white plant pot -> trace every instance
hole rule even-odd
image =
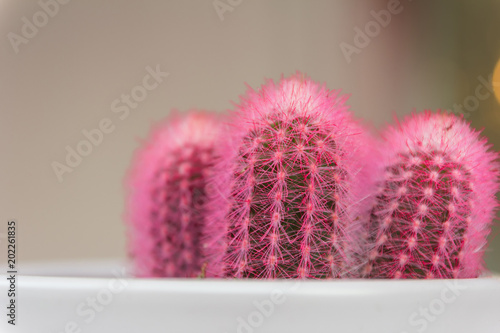
[[[17,278],[16,293],[16,326],[7,325],[6,308],[9,283],[5,275],[1,277],[1,302],[3,310],[0,332],[53,333],[81,332],[104,333],[174,332],[210,333],[249,332],[329,332],[412,333],[417,332],[438,333],[500,333],[500,279],[495,277],[461,280],[340,280],[321,281],[277,280],[273,281],[190,279],[138,279],[128,277],[124,266],[117,262],[97,261],[77,264],[59,263],[30,265],[24,264]]]

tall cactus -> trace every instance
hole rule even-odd
[[[210,174],[213,162],[214,142],[220,128],[217,116],[204,112],[192,111],[184,115],[178,114],[169,118],[152,132],[151,136],[136,154],[128,181],[130,192],[128,199],[129,241],[130,253],[133,259],[135,274],[144,277],[192,277],[200,275],[204,261],[204,253],[202,242],[205,225],[205,209],[207,178]]]
[[[271,80],[258,91],[250,89],[234,114],[230,133],[220,138],[219,151],[222,160],[219,165],[220,172],[214,174],[213,183],[218,190],[208,203],[212,207],[211,220],[215,231],[210,243],[212,257],[208,267],[213,275],[243,278],[335,278],[347,276],[354,272],[359,264],[356,259],[363,230],[361,219],[371,191],[370,180],[363,168],[368,158],[366,130],[352,118],[345,103],[347,96],[340,95],[338,91],[331,91],[298,74],[274,84]]]
[[[385,144],[385,175],[380,183],[380,190],[371,215],[371,247],[368,253],[368,263],[364,268],[365,276],[375,278],[464,278],[477,277],[482,268],[482,258],[497,204],[494,193],[498,191],[499,168],[496,162],[497,154],[490,152],[485,140],[461,118],[450,114],[425,112],[407,118],[396,127],[389,126],[384,132]]]

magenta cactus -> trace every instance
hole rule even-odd
[[[201,272],[204,261],[204,255],[201,241],[205,226],[205,217],[206,183],[213,161],[214,141],[220,127],[217,116],[204,112],[192,111],[184,115],[178,114],[168,118],[164,123],[158,126],[136,154],[128,181],[130,192],[128,199],[129,249],[134,265],[135,275],[143,277],[197,277]]]
[[[362,222],[363,207],[369,206],[370,181],[363,168],[369,158],[366,148],[367,132],[351,116],[345,103],[348,97],[336,91],[330,91],[299,74],[276,83],[269,81],[259,91],[249,90],[234,114],[231,128],[218,145],[222,160],[213,179],[216,189],[215,196],[209,201],[213,234],[207,245],[211,253],[207,271],[214,276],[245,278],[336,278],[348,276],[358,268],[357,254],[360,249],[360,239],[364,232]]]
[[[371,215],[371,247],[368,253],[368,262],[363,271],[365,276],[374,278],[476,278],[482,269],[482,258],[497,204],[495,194],[498,190],[499,169],[496,160],[498,155],[490,151],[485,139],[460,117],[442,112],[425,112],[407,118],[397,126],[387,128],[384,133],[385,145],[385,175],[380,184],[380,190]]]

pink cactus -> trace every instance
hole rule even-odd
[[[499,169],[496,160],[498,155],[490,151],[485,139],[480,137],[479,132],[473,130],[462,118],[442,112],[434,113],[427,112],[406,118],[398,127],[389,127],[385,132],[385,173],[371,216],[371,248],[368,252],[369,263],[364,267],[364,275],[374,278],[476,278],[482,269],[482,258],[497,204],[495,194],[498,190]]]
[[[203,251],[201,241],[205,224],[205,214],[204,205],[206,197],[206,183],[213,161],[214,140],[220,128],[216,115],[191,110],[187,115],[176,115],[168,119],[154,130],[146,143],[137,152],[127,184],[130,189],[128,200],[129,248],[134,263],[135,275],[145,277],[192,277],[200,274],[203,263]]]
[[[250,89],[233,115],[233,121],[228,135],[224,135],[218,147],[222,160],[213,179],[216,192],[209,202],[213,234],[207,245],[212,255],[207,269],[210,275],[243,278],[335,278],[347,276],[359,269],[356,255],[360,249],[360,239],[364,231],[361,222],[363,213],[368,213],[371,182],[363,167],[369,157],[366,148],[367,134],[365,129],[352,119],[345,102],[348,97],[340,95],[338,91],[331,91],[298,74],[277,83],[270,81],[258,91]]]

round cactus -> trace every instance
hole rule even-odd
[[[169,118],[152,132],[151,136],[136,154],[131,173],[128,178],[129,195],[127,204],[129,225],[129,249],[134,265],[135,275],[143,277],[193,277],[201,274],[204,258],[201,240],[203,236],[205,225],[205,216],[206,186],[213,162],[214,141],[220,127],[216,116],[208,113],[192,111],[185,115],[177,114]]]
[[[214,174],[213,181],[216,190],[208,205],[212,207],[211,220],[213,233],[207,245],[212,255],[207,268],[211,275],[242,278],[335,278],[348,276],[357,269],[356,255],[360,247],[360,237],[363,233],[361,217],[372,189],[363,165],[369,157],[366,149],[367,131],[352,119],[345,102],[348,97],[340,95],[338,91],[331,91],[298,74],[277,83],[270,81],[258,91],[249,90],[234,114],[228,136],[224,135],[218,147],[221,160],[218,172]]]
[[[489,151],[490,145],[460,117],[441,112],[425,112],[407,118],[396,127],[389,126],[384,132],[385,172],[371,216],[370,248],[367,255],[368,263],[363,270],[365,276],[375,278],[466,278],[477,277],[482,268],[482,258],[497,204],[495,197],[498,187],[499,168],[496,162],[497,154]]]

